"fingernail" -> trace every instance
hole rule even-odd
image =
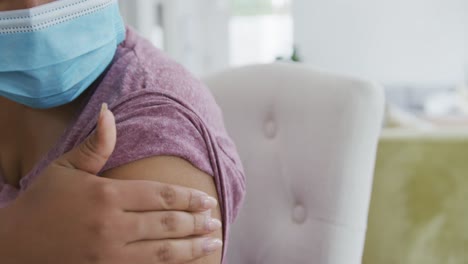
[[[107,103],[103,103],[101,107],[100,114],[100,118],[102,118],[104,113],[108,110],[108,106]]]
[[[221,240],[217,239],[206,239],[204,243],[203,249],[205,253],[211,253],[221,248],[223,243],[222,242]]]
[[[215,208],[217,204],[217,200],[211,197],[206,197],[208,198],[203,198],[202,201],[202,207],[205,209],[210,209]]]
[[[217,219],[207,218],[206,227],[207,230],[212,232],[218,230],[222,226],[221,222]]]

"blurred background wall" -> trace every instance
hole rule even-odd
[[[413,82],[431,84],[436,83],[443,84],[462,80],[468,70],[468,56],[467,52],[468,34],[468,0],[357,0],[353,1],[331,0],[120,0],[123,12],[128,22],[159,46],[193,70],[200,73],[209,72],[230,65],[271,61],[277,56],[284,56],[291,51],[293,42],[297,44],[305,61],[325,69],[357,75],[387,83]]]
[[[158,47],[164,50],[174,58],[195,73],[199,75],[227,67],[229,63],[229,29],[230,9],[228,0],[120,0],[122,12],[128,24],[134,27],[143,35],[149,39]]]
[[[142,34],[196,74],[203,75],[223,69],[229,66],[236,66],[254,63],[265,63],[274,61],[277,56],[288,55],[292,49],[293,35],[292,19],[289,12],[290,0],[150,0],[120,0],[122,12],[128,24],[132,25]]]
[[[457,83],[463,80],[468,61],[466,52],[468,48],[467,35],[468,26],[467,22],[468,0],[355,0],[351,1],[335,0],[295,0],[293,15],[296,23],[295,32],[296,41],[301,48],[305,60],[323,68],[377,80],[386,84],[402,83],[435,84]]]
[[[123,14],[128,23],[162,49],[197,75],[202,76],[232,66],[273,62],[279,58],[290,59],[294,53],[294,58],[321,69],[374,80],[385,85],[389,101],[409,111],[419,114],[446,115],[459,113],[460,89],[467,94],[468,68],[468,1],[464,0],[237,0],[120,0]]]

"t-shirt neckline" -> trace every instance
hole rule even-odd
[[[54,144],[38,161],[31,170],[30,170],[21,178],[19,182],[18,187],[7,183],[3,174],[0,170],[0,194],[4,191],[8,189],[16,191],[22,191],[28,186],[32,176],[45,167],[45,163],[52,160],[52,155],[56,154],[61,146],[65,143],[67,139],[71,134],[76,124],[79,120],[80,114],[86,107],[90,100],[92,95],[96,89],[101,84],[102,78],[107,72],[107,69],[88,89],[89,93],[84,95],[83,101],[79,106],[75,114]]]
[[[10,184],[6,182],[5,178],[2,172],[0,170],[0,192],[7,188],[16,190],[21,191],[26,187],[31,177],[36,171],[41,170],[41,168],[46,161],[49,160],[49,157],[58,150],[59,146],[61,146],[71,132],[71,129],[77,121],[77,117],[75,115],[66,127],[64,131],[54,144],[46,153],[46,154],[41,157],[31,170],[30,170],[20,179],[18,187]]]

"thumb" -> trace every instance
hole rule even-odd
[[[111,111],[108,108],[107,104],[103,104],[98,118],[96,131],[83,142],[81,144],[59,158],[55,161],[58,165],[87,172],[91,174],[97,174],[104,166],[114,150],[116,142],[116,131],[115,118]]]

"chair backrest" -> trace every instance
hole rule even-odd
[[[219,73],[205,79],[223,111],[227,129],[237,146],[246,171],[248,191],[245,204],[232,230],[229,245],[228,260],[230,264],[354,264],[361,263],[366,227],[377,143],[382,121],[384,105],[383,89],[373,83],[322,73],[298,64],[277,64],[250,66]]]

